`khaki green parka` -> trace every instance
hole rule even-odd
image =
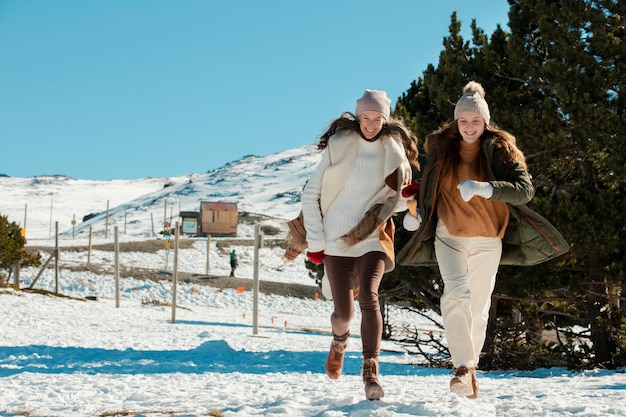
[[[520,163],[505,163],[506,159],[498,153],[505,151],[497,147],[493,139],[485,139],[481,147],[487,159],[493,192],[492,200],[506,203],[510,211],[510,218],[503,239],[503,253],[499,265],[508,265],[529,266],[538,264],[560,256],[569,250],[569,245],[555,227],[546,219],[525,205],[534,197],[535,189],[528,173]],[[437,265],[434,244],[437,219],[437,200],[442,161],[442,151],[433,150],[428,155],[421,179],[419,198],[419,206],[422,217],[422,223],[409,240],[399,250],[395,260],[399,265],[412,266]]]

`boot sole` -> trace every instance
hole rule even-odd
[[[378,400],[380,400],[380,398],[384,397],[384,392],[381,386],[377,384],[370,384],[372,385],[366,387],[365,390],[366,398],[371,401]]]
[[[451,392],[460,396],[469,397],[474,395],[475,394],[473,388],[468,386],[465,384],[461,382],[456,382],[458,383],[451,383],[450,386],[450,390]]]

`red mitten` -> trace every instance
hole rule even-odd
[[[402,195],[404,198],[408,198],[418,193],[420,189],[420,183],[411,183],[402,189]]]
[[[315,264],[318,265],[323,263],[324,255],[324,250],[317,252],[309,252],[307,251],[306,255],[309,260]]]

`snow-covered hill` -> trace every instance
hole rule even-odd
[[[76,179],[64,176],[40,176],[29,178],[0,177],[0,214],[8,216],[10,220],[25,226],[27,241],[51,239],[57,221],[62,238],[86,236],[91,225],[94,236],[105,235],[107,207],[108,211],[108,231],[117,226],[125,231],[126,239],[149,237],[160,230],[153,225],[160,225],[165,217],[174,224],[180,211],[198,211],[201,201],[237,202],[239,211],[260,214],[286,220],[296,216],[300,208],[299,202],[301,188],[321,158],[313,144],[265,156],[248,156],[203,174],[190,174],[178,177],[96,181]],[[98,215],[84,222],[83,217],[90,214]]]

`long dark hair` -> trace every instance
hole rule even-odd
[[[381,130],[375,139],[385,136],[392,136],[399,137],[402,141],[409,162],[414,166],[419,169],[419,164],[417,159],[419,154],[418,147],[418,137],[406,127],[401,119],[390,117],[390,119],[384,123]],[[344,112],[341,116],[333,121],[327,130],[320,138],[317,148],[321,150],[325,149],[331,136],[341,131],[353,131],[362,136],[359,120],[355,115],[349,112]]]
[[[462,138],[456,120],[443,126],[436,131],[428,135],[426,139],[425,148],[426,152],[436,158],[441,158],[442,162],[442,176],[455,175],[460,162],[459,148]],[[521,150],[516,146],[516,137],[509,132],[486,123],[485,129],[480,138],[481,147],[486,140],[492,140],[497,149],[504,151],[500,153],[505,159],[505,164],[519,163],[527,171],[527,167],[524,155]],[[489,168],[485,155],[480,151],[477,172],[480,175],[485,179]]]

